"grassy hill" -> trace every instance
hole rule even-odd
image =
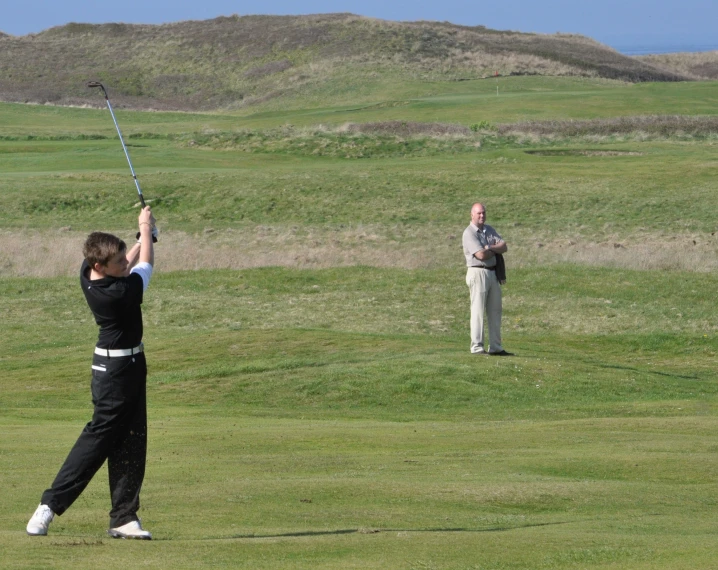
[[[344,14],[302,16],[232,16],[203,21],[189,21],[158,26],[115,24],[70,24],[22,37],[0,36],[0,48],[4,55],[0,63],[0,99],[7,101],[65,104],[98,104],[98,97],[83,86],[87,80],[96,79],[111,85],[113,102],[118,106],[183,110],[202,110],[256,106],[274,100],[284,101],[300,94],[350,90],[354,102],[388,81],[463,81],[501,75],[551,75],[601,77],[634,82],[682,80],[688,77],[623,55],[588,38],[574,35],[538,35],[434,22],[391,22]]]
[[[634,57],[639,61],[667,71],[699,80],[714,80],[718,79],[718,51],[709,51],[711,52],[688,53],[655,54]]]

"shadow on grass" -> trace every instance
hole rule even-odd
[[[703,379],[698,375],[694,374],[681,374],[654,370],[647,368],[641,368],[633,366],[607,363],[604,361],[599,361],[587,356],[576,356],[572,358],[584,364],[594,366],[598,368],[631,372],[684,380],[699,381]],[[526,359],[541,360],[547,354],[553,355],[554,351],[545,351],[539,354],[523,353],[521,354],[513,353],[513,357],[518,357]]]
[[[638,373],[655,375],[686,380],[701,380],[700,376],[692,375],[684,375],[673,373],[663,372],[652,370],[642,369],[634,367],[609,364],[604,364],[596,362],[590,362],[600,368],[628,371]]]
[[[293,538],[339,535],[360,534],[377,534],[391,532],[420,533],[458,533],[462,532],[473,533],[504,532],[529,528],[569,524],[579,521],[561,521],[559,522],[526,524],[518,526],[502,526],[483,528],[467,528],[463,527],[453,528],[417,528],[413,529],[387,528],[367,529],[363,528],[355,529],[342,529],[323,531],[305,531],[271,534],[240,534],[225,536],[192,538],[188,539],[154,539],[158,540],[179,540],[194,541],[217,540],[256,539]]]

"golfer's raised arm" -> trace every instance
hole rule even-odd
[[[152,215],[150,206],[146,206],[142,210],[138,219],[140,236],[140,248],[139,261],[148,263],[152,266],[154,263],[154,247],[152,236],[152,228],[156,222]]]
[[[127,264],[128,262],[127,269],[128,271],[136,265],[139,260],[140,247],[140,243],[138,241],[133,247],[128,250],[126,254]]]

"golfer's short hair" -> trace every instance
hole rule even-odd
[[[102,266],[106,266],[112,258],[122,251],[126,251],[126,243],[122,240],[114,235],[102,232],[94,232],[89,235],[84,244],[83,249],[83,254],[89,266],[93,268],[96,262]]]

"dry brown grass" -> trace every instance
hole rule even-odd
[[[663,137],[678,136],[704,137],[718,134],[718,116],[655,115],[627,116],[604,119],[548,121],[527,121],[515,123],[497,125],[496,129],[499,134],[511,136],[533,135],[539,137],[580,137],[595,136],[602,137],[618,135],[638,135],[643,134]]]
[[[679,53],[636,56],[637,60],[655,67],[696,79],[709,80],[718,80],[718,50],[715,51],[694,53]]]
[[[79,270],[79,264],[82,260],[82,244],[86,236],[67,230],[63,229],[43,232],[30,230],[5,230],[0,233],[0,277],[53,277],[73,274]]]
[[[528,154],[542,156],[642,156],[643,152],[632,151],[610,150],[571,149],[551,149],[547,150],[538,150],[524,151]]]
[[[622,269],[682,271],[687,272],[718,272],[718,237],[710,234],[697,234],[684,233],[676,238],[675,245],[681,248],[681,255],[666,256],[666,244],[673,238],[655,233],[645,233],[627,236],[615,235],[603,235],[599,240],[562,236],[557,239],[538,241],[520,241],[518,246],[512,249],[511,262],[517,266],[541,265],[562,263]]]
[[[444,123],[427,123],[408,121],[382,121],[384,122],[350,123],[342,126],[338,131],[342,132],[376,134],[383,134],[401,136],[442,136],[447,135],[470,136],[472,131],[464,125]]]
[[[278,226],[259,226],[238,230],[206,231],[200,234],[177,232],[162,232],[157,249],[157,266],[162,271],[213,269],[241,269],[274,266],[314,269],[362,265],[376,267],[410,269],[433,268],[458,268],[462,266],[461,237],[462,228],[375,227],[360,226],[345,228],[287,228]],[[510,247],[507,259],[510,268],[564,263],[625,269],[712,272],[718,271],[718,237],[710,234],[685,234],[671,237],[671,243],[684,245],[681,256],[665,256],[666,236],[649,232],[626,236],[605,234],[597,238],[563,235],[546,236],[538,243],[532,232],[518,228],[502,228]],[[0,233],[0,277],[40,277],[75,276],[81,261],[81,246],[86,234],[69,230],[44,231],[5,231]],[[131,232],[118,232],[119,236],[132,240]],[[411,255],[406,254],[410,245]]]
[[[542,56],[529,53],[495,53],[488,51],[463,51],[458,49],[453,51],[449,57],[441,60],[425,60],[424,65],[428,68],[439,68],[445,73],[455,70],[459,71],[472,70],[480,77],[492,77],[497,71],[501,76],[516,75],[576,76],[596,77],[600,74],[594,69],[586,69],[577,64],[566,63]]]
[[[248,78],[258,78],[278,73],[293,67],[293,65],[291,61],[284,59],[283,60],[275,61],[254,67],[245,72],[244,76]]]

